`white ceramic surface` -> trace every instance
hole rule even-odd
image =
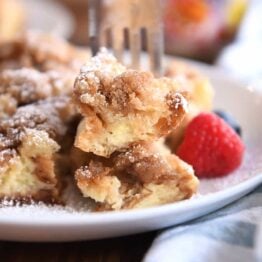
[[[52,208],[44,206],[16,207],[6,207],[0,208],[0,240],[6,240],[29,241],[68,241],[94,239],[98,239],[125,235],[148,231],[182,223],[201,216],[218,209],[238,199],[251,191],[257,186],[262,183],[262,161],[261,146],[262,121],[260,121],[260,115],[262,111],[262,95],[250,88],[245,88],[242,84],[235,80],[225,76],[225,74],[212,67],[206,66],[199,64],[195,64],[199,69],[209,76],[216,90],[215,108],[225,109],[233,114],[239,121],[243,129],[244,138],[247,146],[247,152],[244,164],[238,171],[222,179],[213,179],[201,181],[200,192],[202,194],[190,200],[147,209],[116,212],[92,213],[82,210],[77,211],[73,210],[54,207]]]
[[[63,6],[57,2],[50,0],[21,0],[25,10],[26,14],[26,27],[33,30],[36,30],[53,34],[66,38],[68,38],[71,36],[74,29],[74,21],[72,16],[70,12]]]

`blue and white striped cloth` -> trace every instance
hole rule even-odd
[[[255,191],[239,200],[218,211],[188,223],[180,225],[164,231],[155,239],[151,247],[144,258],[144,262],[219,262],[262,262],[262,230],[259,226],[262,222],[262,185],[255,190]]]

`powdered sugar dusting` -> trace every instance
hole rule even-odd
[[[199,192],[204,196],[204,195],[222,190],[238,184],[251,178],[259,174],[262,174],[262,146],[255,145],[257,146],[251,146],[247,148],[245,156],[242,165],[239,169],[225,177],[209,179],[203,179],[201,180]]]
[[[117,62],[116,58],[104,48],[101,48],[99,53],[95,56],[90,59],[86,64],[81,67],[80,74],[79,78],[85,77],[86,74],[89,74],[89,77],[93,75],[90,74],[93,74],[94,81],[97,81],[94,72],[95,71],[101,72],[101,74],[108,75],[112,74],[113,72],[116,76],[117,75],[121,73],[127,69],[124,66]]]
[[[176,101],[175,109],[179,109],[177,108],[181,107],[186,111],[184,112],[188,112],[188,104],[186,99],[179,93],[177,93],[176,99],[175,103]]]
[[[62,198],[66,205],[49,205],[41,202],[37,203],[32,200],[29,204],[16,204],[13,200],[7,199],[3,199],[0,205],[0,214],[1,218],[13,216],[11,217],[18,217],[32,219],[36,219],[43,216],[47,218],[55,218],[58,216],[64,217],[69,216],[75,215],[74,216],[84,215],[88,213],[94,209],[94,203],[92,200],[88,200],[82,197],[74,182],[72,181],[74,177],[68,177],[66,181],[68,185],[63,194]]]
[[[186,112],[188,112],[188,103],[186,99],[184,98],[182,94],[178,93],[173,93],[175,94],[169,94],[167,97],[167,102],[168,106],[176,110],[180,109],[178,108],[184,108],[182,109]]]
[[[1,86],[0,87],[0,94],[8,94],[17,100],[18,104],[24,104],[29,103],[51,96],[52,92],[52,87],[49,82],[49,79],[47,75],[38,71],[34,69],[28,68],[23,68],[15,70],[4,70],[0,75]]]

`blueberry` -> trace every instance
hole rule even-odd
[[[232,127],[239,136],[241,136],[241,132],[242,133],[240,124],[238,123],[230,113],[220,110],[215,110],[214,113],[224,120],[224,121]]]

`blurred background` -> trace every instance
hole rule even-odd
[[[245,63],[246,59],[253,61],[258,57],[260,43],[259,39],[262,38],[262,22],[260,17],[262,16],[262,0],[162,0],[163,8],[165,35],[165,50],[167,54],[177,55],[211,63],[215,62],[225,67],[232,67],[231,61],[237,59],[243,59],[238,63]],[[68,39],[73,43],[84,46],[88,46],[87,27],[87,14],[88,0],[0,0],[0,41],[6,41],[12,38],[17,33],[28,28],[40,30],[56,34]],[[261,68],[252,70],[252,74],[262,74],[262,61]],[[247,69],[241,69],[244,73],[244,77],[250,77],[245,75],[246,70],[251,71],[249,66]],[[248,54],[243,58],[239,58],[242,53]],[[233,71],[240,69],[229,68]]]

